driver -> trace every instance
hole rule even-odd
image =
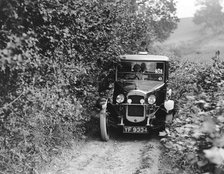
[[[136,75],[136,79],[141,80],[143,77],[141,71],[142,69],[140,65],[139,64],[135,64],[133,68],[134,72],[136,72],[135,77]]]

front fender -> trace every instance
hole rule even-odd
[[[106,109],[107,105],[107,99],[105,98],[99,98],[96,103],[96,107],[100,109],[100,110],[105,109]]]

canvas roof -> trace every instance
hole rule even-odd
[[[139,61],[169,61],[169,58],[167,56],[155,55],[147,55],[137,54],[131,55],[125,54],[127,55],[122,55],[121,58],[123,60],[137,61],[135,60]]]

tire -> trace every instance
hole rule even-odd
[[[109,131],[108,131],[109,129],[108,120],[106,112],[106,109],[104,109],[100,111],[100,125],[101,139],[104,141],[108,141],[109,139]]]

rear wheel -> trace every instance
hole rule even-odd
[[[107,114],[106,109],[102,109],[100,112],[100,127],[101,137],[103,141],[108,141],[109,139],[109,131],[108,118]]]

